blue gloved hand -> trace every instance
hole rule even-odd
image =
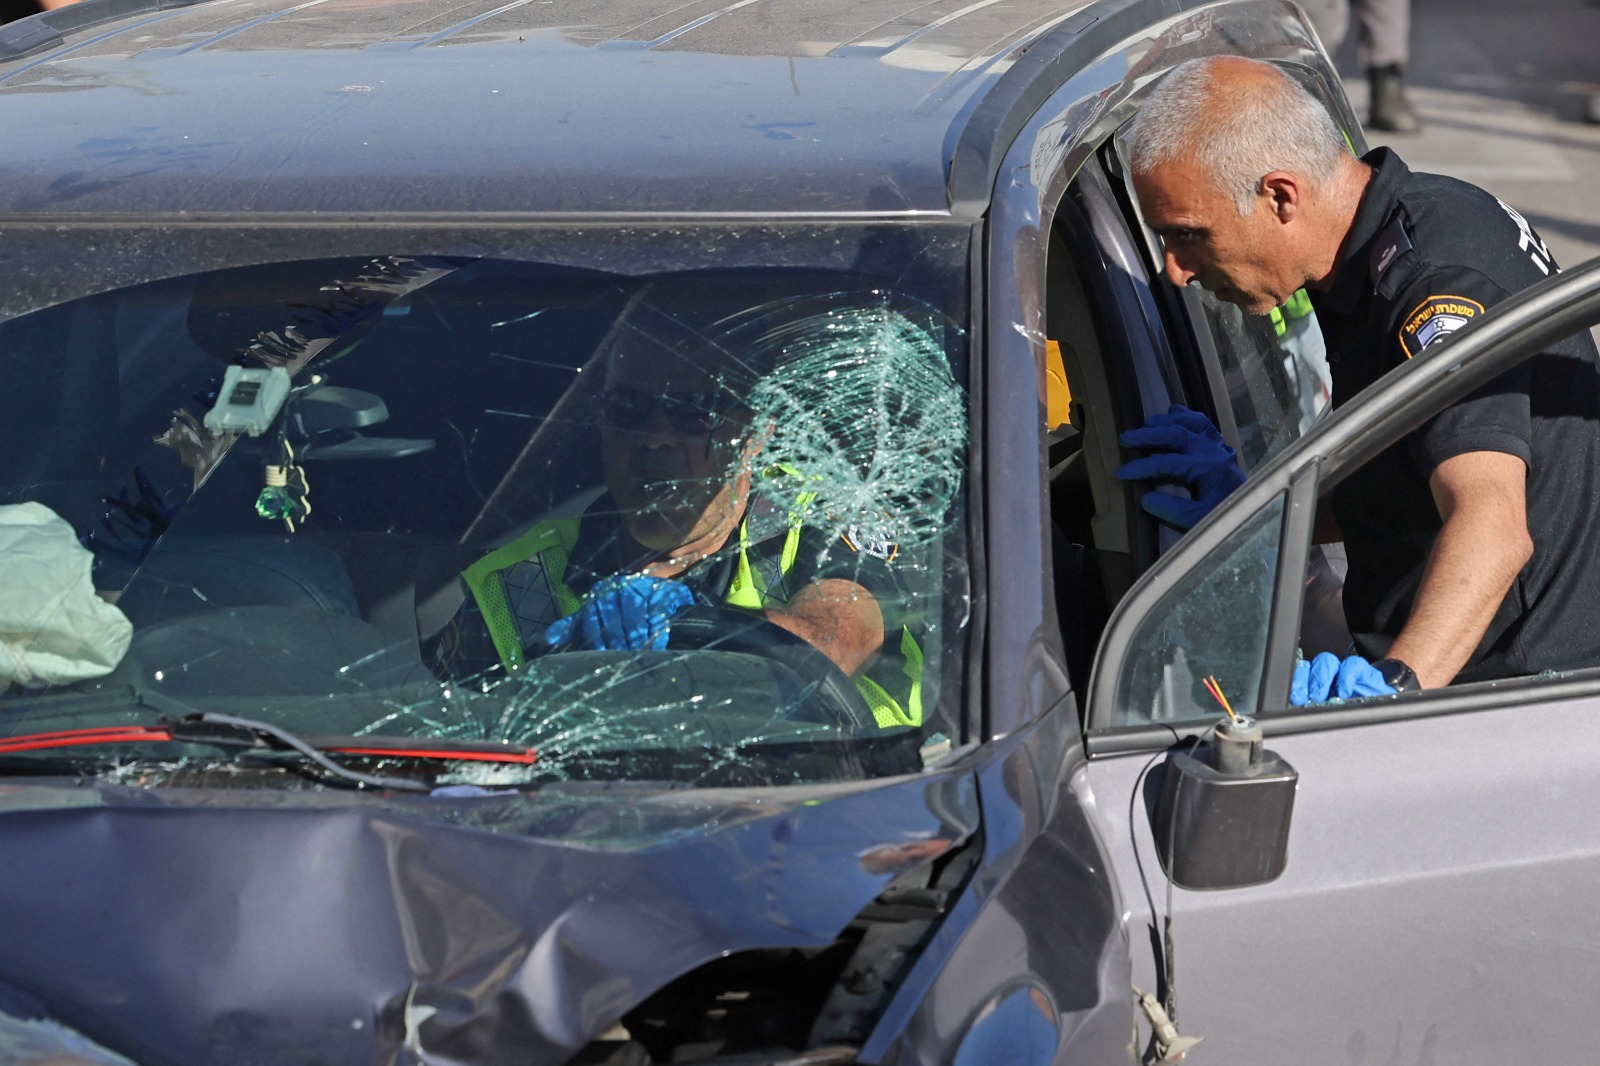
[[[1119,479],[1181,481],[1189,484],[1195,498],[1188,499],[1155,490],[1142,496],[1142,507],[1158,519],[1185,530],[1197,523],[1246,479],[1236,463],[1234,449],[1226,444],[1219,430],[1203,414],[1174,403],[1167,413],[1150,416],[1142,427],[1123,432],[1118,439],[1127,448],[1157,449],[1156,453],[1123,464],[1113,472]]]
[[[1332,699],[1354,699],[1393,694],[1397,691],[1385,682],[1380,672],[1361,656],[1349,656],[1342,661],[1332,653],[1322,652],[1309,662],[1301,659],[1296,665],[1291,685],[1290,702],[1294,707],[1326,702]]]
[[[616,575],[599,581],[584,599],[578,611],[551,624],[545,632],[545,641],[553,647],[576,640],[589,650],[664,650],[668,644],[670,619],[694,603],[693,593],[680,582],[641,575]]]

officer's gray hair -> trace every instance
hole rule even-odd
[[[1136,116],[1126,142],[1130,166],[1136,174],[1185,158],[1192,158],[1234,202],[1241,216],[1251,214],[1262,177],[1275,169],[1306,176],[1321,184],[1333,178],[1347,143],[1324,106],[1302,86],[1277,69],[1264,65],[1268,82],[1227,86],[1225,100],[1220,97],[1212,67],[1220,57],[1209,57],[1183,62],[1160,81]]]

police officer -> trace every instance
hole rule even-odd
[[[1176,284],[1198,283],[1251,313],[1267,314],[1303,286],[1311,293],[1328,349],[1335,407],[1506,297],[1557,270],[1548,249],[1522,216],[1475,186],[1445,177],[1414,173],[1388,148],[1354,159],[1325,109],[1294,81],[1267,64],[1217,56],[1180,65],[1152,92],[1129,137],[1134,186],[1146,221],[1163,240],[1167,275]],[[1600,378],[1594,343],[1586,332],[1556,345],[1450,408],[1343,482],[1332,493],[1332,515],[1350,560],[1343,602],[1359,656],[1323,658],[1298,672],[1295,702],[1374,694],[1600,664],[1600,472]]]
[[[816,647],[852,678],[880,727],[922,724],[922,653],[901,608],[901,574],[892,566],[898,546],[817,529],[768,498],[776,481],[804,478],[797,470],[761,465],[762,436],[743,400],[755,371],[750,353],[729,351],[698,321],[692,292],[664,294],[657,285],[637,295],[601,347],[602,387],[595,403],[604,487],[584,494],[484,556],[460,574],[467,599],[436,647],[439,672],[460,678],[494,663],[512,669],[554,647],[572,646],[598,650],[664,650],[671,646],[674,621],[693,611],[716,613],[733,626],[771,624]],[[805,508],[808,495],[789,484],[783,494]]]

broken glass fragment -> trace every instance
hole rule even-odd
[[[799,472],[799,476],[775,489],[778,504],[813,521],[819,512],[834,531],[860,543],[914,545],[939,537],[961,481],[967,436],[965,394],[951,374],[946,345],[930,321],[919,322],[883,302],[831,307],[785,321],[759,340],[756,347],[770,346],[774,369],[756,384],[749,399],[753,422],[765,431],[761,460]]]

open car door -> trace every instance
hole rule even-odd
[[[1135,956],[1135,982],[1177,1006],[1182,1031],[1205,1038],[1204,1060],[1234,1064],[1336,1061],[1348,1063],[1570,1061],[1584,1030],[1600,948],[1591,904],[1600,881],[1600,819],[1593,818],[1596,760],[1600,758],[1600,669],[1463,685],[1391,697],[1291,709],[1286,700],[1300,642],[1317,502],[1332,486],[1447,406],[1548,346],[1600,322],[1600,259],[1529,289],[1387,376],[1270,462],[1147,573],[1118,606],[1099,648],[1085,717],[1094,813],[1114,860]],[[1211,732],[1221,713],[1203,683],[1215,676],[1237,713],[1259,719],[1267,747],[1297,772],[1284,870],[1267,883],[1200,892],[1171,884],[1154,847],[1152,816],[1174,755]],[[1199,833],[1225,868],[1228,850],[1260,851],[1259,827],[1241,823]]]

